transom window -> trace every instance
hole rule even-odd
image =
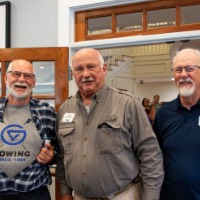
[[[195,30],[200,30],[200,0],[163,0],[161,1],[157,1],[124,5],[123,6],[119,6],[104,8],[92,10],[81,11],[75,13],[75,40],[76,42],[80,41],[122,37],[138,35],[159,34],[173,32]]]

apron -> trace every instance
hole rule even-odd
[[[36,128],[34,123],[30,120],[28,121],[22,125],[18,124],[10,124],[0,123],[0,168],[2,172],[6,173],[9,178],[12,178],[18,174],[24,169],[30,165],[36,158],[37,155],[42,147],[42,141],[40,136]]]

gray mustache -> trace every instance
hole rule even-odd
[[[187,79],[181,79],[177,82],[180,84],[181,83],[187,83],[194,82],[189,78],[185,78]]]
[[[95,80],[94,79],[90,77],[86,78],[82,78],[81,81],[83,83],[91,82]]]

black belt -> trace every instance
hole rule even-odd
[[[47,192],[49,193],[47,186],[43,186],[45,187],[41,187],[31,191],[26,192],[10,191],[6,191],[0,192],[0,200],[6,198],[6,197],[9,198],[9,197],[20,199],[20,197],[22,197],[28,199],[34,197],[40,197],[46,193]]]

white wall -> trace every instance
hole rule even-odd
[[[160,96],[160,102],[165,101],[170,101],[176,98],[178,94],[177,89],[174,83],[172,82],[162,82],[160,83],[147,83],[139,84],[141,83],[136,83],[135,88],[135,96],[139,98],[142,101],[143,98],[148,98],[151,100],[153,100],[153,96],[156,94],[159,94]]]
[[[26,47],[46,47],[57,46],[58,34],[58,29],[57,25],[58,17],[58,4],[57,0],[9,0],[11,3],[11,48]],[[4,2],[6,0],[0,0],[0,2]]]

